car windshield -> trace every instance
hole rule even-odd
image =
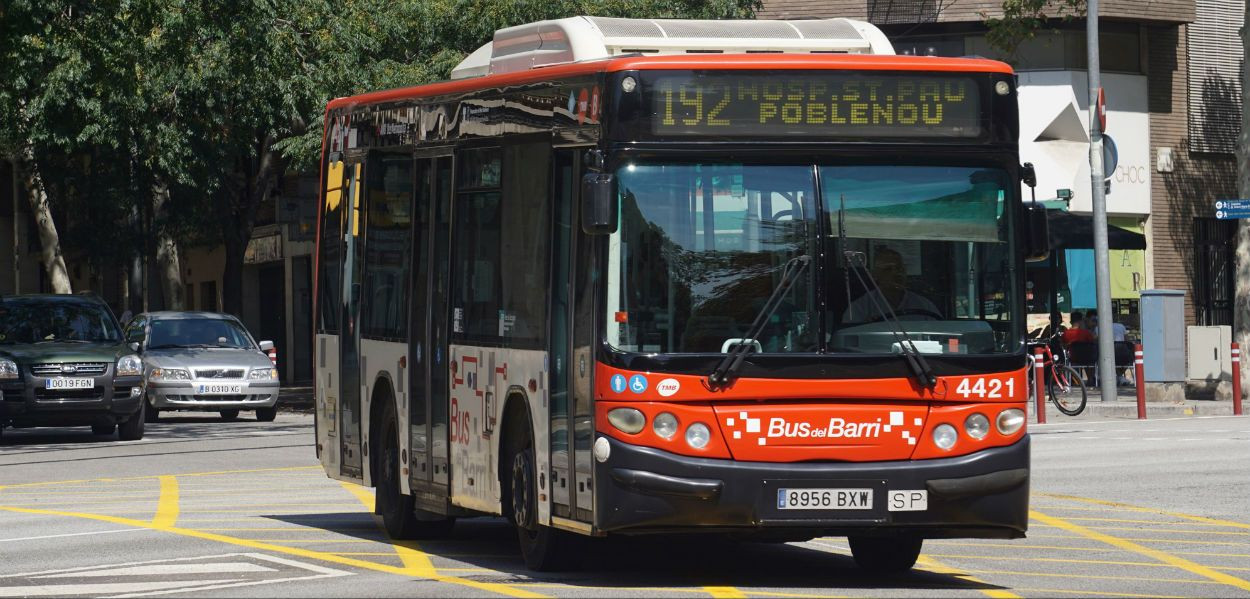
[[[1001,169],[939,166],[690,164],[686,163],[633,163],[618,169],[621,226],[610,238],[607,274],[606,335],[610,345],[625,351],[651,353],[719,353],[743,342],[765,353],[828,352],[896,354],[894,326],[883,313],[888,307],[925,353],[994,353],[1014,351],[1021,341],[1012,318],[1018,298],[1014,291],[1015,259],[1010,249],[1007,173]],[[816,257],[788,289],[758,335],[743,341],[751,325],[781,280],[786,264],[799,255]]]
[[[179,319],[156,319],[151,322],[148,349],[201,347],[216,348],[231,348],[254,349],[255,347],[249,335],[239,324],[230,320],[206,318],[183,318]]]
[[[25,344],[47,342],[118,342],[121,337],[119,328],[108,309],[100,304],[65,301],[11,300],[0,301],[0,344]]]

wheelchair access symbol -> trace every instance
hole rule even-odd
[[[641,394],[647,389],[648,385],[647,379],[643,375],[635,374],[629,378],[629,387],[632,392],[636,394]]]
[[[610,380],[610,385],[613,391],[617,393],[623,393],[626,389],[626,379],[624,375],[620,374],[614,374]]]

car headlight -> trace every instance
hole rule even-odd
[[[16,364],[14,361],[5,359],[0,359],[0,380],[12,380],[18,378],[18,369]]]
[[[278,372],[276,368],[255,368],[250,371],[249,378],[251,380],[278,380]]]
[[[190,374],[186,369],[163,368],[154,368],[151,373],[150,379],[155,380],[191,380]]]
[[[143,374],[143,365],[141,359],[136,355],[127,355],[119,359],[117,363],[116,372],[117,376],[137,376]]]

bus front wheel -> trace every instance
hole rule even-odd
[[[852,537],[847,538],[854,560],[862,569],[875,574],[890,574],[904,572],[913,567],[917,560],[921,550],[923,539],[911,537]]]
[[[539,524],[537,520],[536,482],[532,444],[527,433],[524,443],[514,449],[512,454],[510,490],[512,518],[515,524],[523,558],[528,568],[537,571],[557,571],[571,568],[577,540],[572,534]]]

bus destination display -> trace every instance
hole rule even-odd
[[[657,76],[648,83],[653,135],[701,136],[707,135],[762,136],[802,135],[824,137],[976,137],[982,132],[979,87],[974,79],[964,76],[896,75],[839,72],[812,74],[766,74],[738,72],[728,73],[691,73]]]

